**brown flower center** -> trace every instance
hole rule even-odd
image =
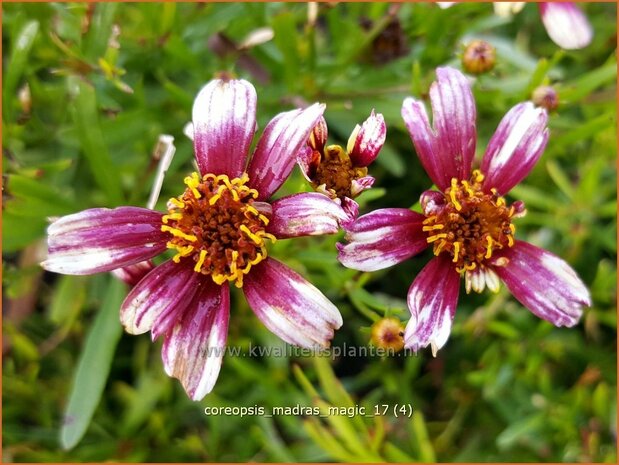
[[[317,164],[315,171],[312,177],[314,188],[325,184],[325,189],[330,192],[336,197],[341,198],[347,197],[352,198],[353,196],[351,189],[353,180],[356,180],[367,175],[367,167],[354,167],[349,156],[343,148],[338,145],[331,145],[325,148],[323,156],[320,156],[319,151],[314,153]]]
[[[495,250],[513,246],[515,229],[511,221],[515,211],[515,206],[507,206],[503,197],[497,195],[496,189],[492,189],[490,194],[484,192],[481,187],[484,176],[477,170],[473,172],[471,181],[452,179],[450,187],[444,191],[446,203],[437,213],[426,218],[423,229],[428,233],[427,242],[433,244],[433,251],[435,255],[446,253],[452,256],[457,271],[461,273],[474,271],[477,267],[484,268],[484,263],[491,258]]]
[[[181,196],[169,200],[168,207],[168,214],[163,216],[161,230],[172,235],[166,247],[178,251],[172,259],[178,263],[182,257],[190,257],[195,262],[194,271],[211,276],[215,283],[222,284],[226,281],[234,281],[237,287],[242,287],[244,275],[248,273],[252,266],[267,258],[266,239],[275,242],[275,237],[264,231],[270,220],[253,205],[258,195],[257,191],[246,186],[249,177],[244,173],[242,177],[230,180],[226,175],[205,174],[201,179],[196,172],[184,179],[187,188]]]

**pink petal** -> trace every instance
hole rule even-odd
[[[565,261],[551,253],[525,242],[517,241],[514,246],[499,254],[493,260],[495,272],[505,283],[516,299],[537,316],[550,322],[557,326],[566,326],[570,327],[576,324],[582,315],[582,307],[591,305],[590,295],[586,287],[574,271]],[[507,263],[501,263],[508,259]]]
[[[141,334],[152,329],[153,340],[174,325],[193,297],[201,281],[208,281],[202,275],[193,271],[193,262],[187,260],[176,263],[170,260],[156,268],[143,278],[130,292],[125,299],[120,310],[120,319],[126,331],[131,334]]]
[[[195,100],[193,108],[194,142],[196,159],[201,173],[225,174],[232,178],[240,176],[244,170],[250,145],[256,130],[256,92],[252,84],[244,80],[230,80],[214,79],[201,89]]]
[[[513,187],[526,177],[543,153],[548,139],[547,116],[546,110],[534,106],[532,102],[523,102],[512,108],[501,121],[489,143],[482,161],[481,170],[485,177],[483,183],[484,189],[488,191],[492,188],[496,188],[500,195],[504,195]]]
[[[302,146],[297,155],[297,163],[300,169],[303,176],[307,181],[311,183],[316,170],[312,163],[314,151],[309,145],[304,145],[306,146]]]
[[[371,176],[365,176],[358,179],[353,179],[351,183],[351,196],[356,197],[366,190],[371,188],[375,182],[375,178]]]
[[[422,231],[424,216],[411,210],[399,208],[390,208],[377,210],[360,217],[352,223],[345,225],[347,244],[337,244],[339,252],[338,259],[345,267],[363,271],[373,271],[386,268],[401,262],[427,248],[426,234]]]
[[[433,356],[445,344],[449,336],[458,300],[460,284],[460,276],[456,271],[450,258],[445,256],[438,256],[431,260],[416,277],[408,292],[408,306],[412,315],[405,332],[405,347],[412,348],[415,352],[419,349],[432,345]]]
[[[432,190],[427,190],[422,193],[420,197],[420,202],[424,215],[427,217],[438,214],[445,207],[447,203],[446,199],[444,194],[440,192]]]
[[[383,146],[386,138],[386,125],[382,114],[375,114],[373,109],[371,114],[365,122],[361,126],[357,126],[349,139],[347,151],[354,166],[365,167],[371,164],[376,158]]]
[[[152,261],[153,260],[147,260],[135,264],[113,270],[111,272],[116,278],[121,280],[130,286],[134,286],[151,271],[156,267]]]
[[[342,318],[336,307],[315,287],[298,274],[286,266],[271,257],[256,266],[245,278],[243,289],[249,305],[257,316],[269,330],[288,343],[308,348],[327,347],[334,334],[334,330],[342,326]]]
[[[572,2],[543,2],[539,4],[542,20],[549,36],[556,44],[565,49],[580,49],[586,47],[591,43],[593,36],[593,30],[584,13]]]
[[[298,152],[307,142],[310,133],[325,109],[325,105],[317,103],[303,110],[294,110],[278,114],[266,127],[263,134],[258,143],[248,168],[251,187],[259,191],[261,201],[267,199],[280,187],[290,174],[295,163]]]
[[[357,219],[359,212],[359,206],[357,202],[345,196],[341,201],[342,208],[347,213],[347,219],[341,221],[340,225],[345,228],[353,221]]]
[[[78,213],[65,216],[53,222],[48,228],[48,258],[41,265],[45,270],[66,274],[78,275],[99,273],[134,264],[153,257],[165,250],[169,234],[161,231],[161,213],[139,207],[120,207],[113,209],[100,208],[86,210]]]
[[[476,138],[476,109],[469,82],[461,72],[452,68],[437,68],[437,79],[430,88],[430,97],[433,114],[433,130],[430,126],[426,110],[422,102],[409,98],[405,99],[402,109],[403,117],[421,162],[433,182],[442,190],[449,186],[452,178],[468,179],[475,152]]]
[[[272,203],[272,216],[267,231],[279,238],[287,238],[301,236],[329,234],[333,234],[339,231],[339,221],[348,219],[348,215],[337,203],[320,193],[300,193],[282,198]]]
[[[226,347],[229,319],[229,286],[218,286],[210,279],[204,281],[202,288],[195,296],[173,328],[166,333],[162,349],[162,357],[166,373],[170,376],[179,379],[190,398],[196,401],[200,400],[212,390],[218,377]]]

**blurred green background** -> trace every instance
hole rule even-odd
[[[582,51],[562,52],[546,35],[535,4],[508,20],[495,16],[490,4],[465,4],[442,10],[433,4],[319,4],[315,21],[308,19],[308,4],[257,3],[197,4],[3,4],[3,393],[3,462],[160,461],[195,462],[218,461],[616,461],[616,4],[582,4],[595,32],[593,43]],[[566,258],[590,288],[594,303],[577,327],[557,329],[529,313],[503,289],[497,294],[462,295],[450,340],[434,359],[428,349],[417,356],[322,358],[300,357],[226,357],[215,390],[200,403],[190,402],[178,382],[164,376],[158,341],[122,334],[117,312],[127,289],[108,274],[76,278],[44,273],[37,264],[44,258],[46,219],[97,206],[145,205],[155,172],[153,149],[161,132],[174,135],[178,152],[165,180],[159,207],[183,190],[182,178],[192,170],[192,144],[182,133],[198,89],[219,71],[230,71],[253,82],[258,92],[258,120],[261,129],[277,113],[308,102],[325,101],[330,143],[345,144],[351,130],[375,108],[388,122],[387,143],[369,172],[377,178],[376,187],[359,198],[362,213],[381,207],[411,207],[430,183],[417,158],[399,112],[404,96],[426,96],[437,65],[459,65],[463,42],[484,37],[498,49],[497,67],[473,83],[478,110],[479,156],[504,113],[542,83],[554,84],[562,104],[550,118],[551,137],[545,154],[526,181],[512,191],[510,199],[524,199],[530,213],[517,222],[517,235]],[[272,252],[315,283],[341,310],[345,323],[334,339],[334,346],[367,346],[371,322],[386,313],[407,322],[406,291],[431,252],[385,271],[365,275],[339,266],[334,245],[342,236],[279,241]],[[206,416],[204,406],[363,406],[413,405],[413,417],[387,415],[378,417]],[[284,345],[258,322],[239,292],[233,291],[229,345],[241,347]],[[309,190],[297,168],[280,193]],[[262,28],[270,28],[275,36],[265,43],[245,47],[247,38]]]

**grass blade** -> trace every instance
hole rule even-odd
[[[98,404],[108,376],[116,346],[122,333],[122,328],[118,319],[119,308],[126,291],[123,283],[113,279],[109,284],[106,297],[87,337],[84,349],[79,360],[68,404],[64,416],[65,420],[61,430],[60,439],[62,447],[66,450],[73,448],[80,440],[86,431],[95,410]]]

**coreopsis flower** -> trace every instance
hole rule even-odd
[[[574,2],[539,2],[538,4],[542,21],[549,36],[554,43],[567,50],[584,48],[590,44],[593,37],[593,31],[585,15]],[[508,17],[522,10],[527,2],[493,2],[495,14],[502,17]],[[447,8],[458,2],[436,2],[442,8]]]
[[[438,189],[424,192],[421,196],[422,214],[401,207],[376,210],[346,225],[348,245],[338,244],[340,262],[350,268],[365,271],[382,269],[403,261],[430,247],[435,256],[421,271],[409,288],[407,301],[411,316],[405,332],[405,346],[414,350],[431,345],[434,355],[448,340],[460,290],[460,278],[464,277],[466,291],[481,292],[487,287],[496,293],[502,280],[514,296],[535,315],[559,326],[573,326],[579,321],[583,306],[591,305],[588,290],[571,267],[560,258],[531,244],[516,239],[514,220],[525,213],[524,204],[519,200],[509,205],[504,196],[529,173],[543,152],[548,139],[547,112],[529,102],[519,103],[506,114],[489,143],[479,169],[472,170],[476,144],[476,110],[469,82],[459,71],[449,68],[437,68],[437,79],[429,89],[434,121],[431,126],[423,103],[410,97],[403,102],[402,114],[422,165]]]
[[[362,125],[356,125],[349,138],[346,150],[338,145],[326,145],[328,133],[326,121],[321,117],[309,136],[306,146],[299,152],[298,163],[305,178],[309,181],[316,191],[326,195],[342,205],[355,217],[358,209],[357,204],[352,200],[374,184],[375,178],[368,175],[368,166],[375,160],[384,144],[386,136],[386,127],[383,114],[375,114],[373,109],[371,114]]]
[[[243,80],[217,79],[208,83],[197,96],[193,107],[194,147],[199,172],[185,177],[186,188],[182,194],[169,200],[166,213],[136,207],[98,208],[62,217],[48,227],[49,257],[42,265],[49,271],[79,275],[109,271],[143,262],[167,250],[174,252],[174,256],[148,273],[130,292],[121,307],[120,318],[127,332],[135,335],[150,331],[153,339],[163,336],[162,358],[167,374],[179,379],[190,397],[198,401],[212,390],[219,372],[226,345],[230,302],[229,282],[242,289],[250,307],[267,328],[288,343],[306,347],[327,346],[335,330],[343,324],[338,310],[319,290],[294,271],[268,255],[269,242],[296,236],[330,234],[338,231],[338,222],[346,216],[342,208],[320,193],[303,193],[269,201],[293,169],[298,151],[324,111],[324,105],[320,104],[278,114],[266,127],[251,157],[247,155],[256,129],[256,91],[250,83]]]

